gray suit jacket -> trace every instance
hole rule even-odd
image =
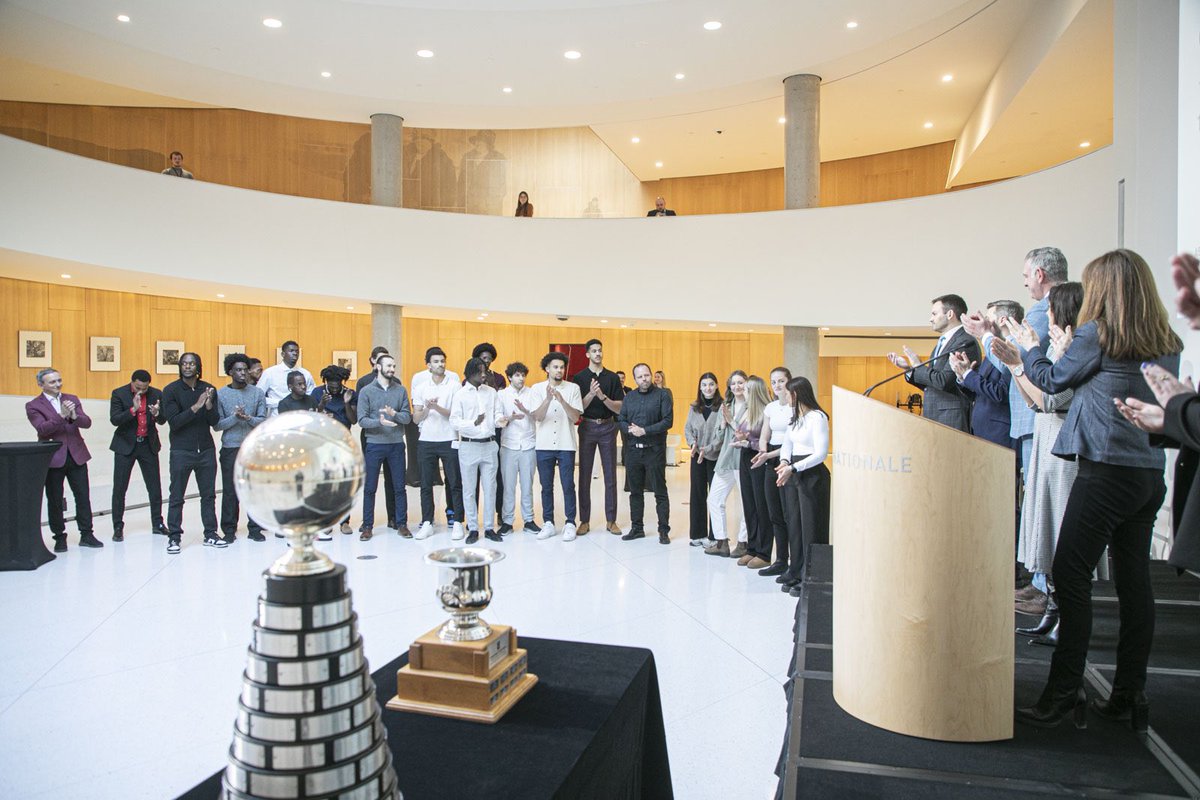
[[[1026,374],[1035,385],[1048,393],[1057,393],[1069,388],[1075,389],[1074,399],[1052,450],[1053,454],[1072,460],[1077,456],[1109,465],[1164,469],[1164,455],[1161,449],[1152,447],[1149,436],[1124,419],[1116,408],[1112,398],[1134,397],[1152,404],[1157,403],[1140,370],[1140,362],[1136,360],[1117,361],[1101,351],[1095,321],[1079,326],[1067,351],[1055,362],[1049,361],[1040,346],[1024,352],[1023,359]],[[1155,361],[1173,374],[1178,374],[1179,354],[1161,356]]]
[[[956,375],[949,364],[949,353],[963,351],[972,362],[980,361],[979,343],[961,327],[943,347],[937,361],[927,366],[918,367],[905,373],[905,378],[909,383],[924,390],[922,416],[965,432],[970,432],[971,398],[960,389]]]

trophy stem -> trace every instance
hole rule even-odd
[[[439,638],[450,641],[474,641],[487,638],[491,633],[491,629],[486,622],[481,619],[478,611],[454,612],[450,619],[444,624],[439,632]]]
[[[271,574],[285,576],[302,576],[320,574],[333,570],[335,566],[333,561],[323,553],[317,551],[313,545],[316,534],[305,532],[284,531],[290,546],[289,551],[275,561],[271,568]]]

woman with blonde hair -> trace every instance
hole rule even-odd
[[[727,380],[727,390],[719,422],[721,440],[707,502],[707,507],[714,543],[705,549],[706,554],[711,555],[738,558],[746,555],[748,532],[746,521],[747,514],[743,513],[739,531],[737,548],[730,551],[726,523],[726,501],[739,475],[740,449],[733,447],[735,430],[746,415],[746,373],[741,370],[734,370]]]
[[[1053,394],[1072,388],[1076,394],[1051,452],[1078,462],[1078,474],[1069,494],[1051,570],[1059,605],[1059,641],[1052,657],[1049,679],[1036,705],[1016,709],[1016,720],[1039,727],[1054,727],[1070,715],[1078,728],[1086,727],[1087,698],[1083,678],[1092,625],[1091,578],[1106,546],[1111,554],[1121,620],[1113,687],[1108,700],[1092,700],[1092,709],[1104,718],[1129,721],[1134,730],[1146,731],[1149,710],[1144,691],[1154,625],[1154,603],[1149,574],[1150,541],[1155,517],[1165,497],[1163,452],[1151,445],[1149,437],[1121,415],[1121,400],[1128,398],[1154,403],[1154,395],[1142,377],[1141,364],[1154,360],[1172,374],[1177,373],[1182,342],[1172,329],[1149,267],[1137,253],[1120,248],[1090,261],[1082,274],[1084,294],[1074,338],[1056,363],[1047,358],[1028,324],[1019,333],[1024,372],[1039,390]],[[1013,346],[996,338],[992,343],[993,353],[1003,361],[1011,358]]]
[[[731,446],[740,450],[739,475],[743,506],[748,532],[746,553],[738,559],[738,565],[758,569],[765,568],[771,563],[772,535],[762,477],[761,468],[753,466],[753,461],[761,451],[761,434],[765,418],[764,411],[771,401],[762,377],[752,375],[747,378],[745,387],[746,407],[745,415],[735,429]]]

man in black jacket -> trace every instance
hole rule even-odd
[[[638,363],[632,370],[637,389],[624,396],[617,422],[627,437],[626,471],[632,529],[621,538],[627,540],[643,538],[644,491],[648,489],[654,492],[660,544],[669,544],[669,499],[665,476],[665,447],[666,435],[673,422],[673,404],[669,392],[652,384],[652,373],[648,364]]]
[[[168,512],[168,554],[180,553],[184,498],[189,477],[194,472],[200,496],[205,545],[223,549],[228,543],[217,536],[218,525],[215,504],[215,485],[217,466],[214,443],[211,431],[219,419],[215,387],[201,379],[202,367],[200,356],[189,351],[180,357],[178,365],[180,378],[164,387],[162,412],[171,430],[169,467],[170,481]]]
[[[151,374],[141,368],[132,373],[131,382],[113,390],[110,401],[110,420],[115,428],[110,448],[114,453],[112,505],[113,542],[123,542],[125,499],[134,463],[138,464],[146,487],[153,533],[167,535],[162,516],[162,496],[158,453],[161,448],[157,427],[165,422],[161,409],[162,392],[150,386]]]

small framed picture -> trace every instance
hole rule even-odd
[[[218,356],[215,365],[216,375],[225,375],[225,359],[227,355],[237,353],[245,354],[245,344],[218,344]]]
[[[156,374],[178,374],[178,367],[179,359],[185,351],[185,344],[181,341],[156,341]]]
[[[48,331],[27,331],[21,330],[19,334],[18,345],[18,367],[47,368],[52,366],[52,333]]]
[[[357,365],[358,355],[357,351],[335,350],[332,354],[332,364],[342,367],[349,370],[351,379],[357,378]]]
[[[90,371],[116,372],[121,370],[121,342],[119,337],[94,337],[90,338]]]

